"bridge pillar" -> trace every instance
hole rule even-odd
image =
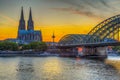
[[[72,53],[77,54],[78,54],[78,49],[76,48],[72,48]]]
[[[97,54],[102,56],[106,56],[107,58],[107,47],[97,47]]]
[[[97,53],[97,52],[96,48],[90,47],[84,47],[83,52],[85,55],[96,55]]]
[[[61,54],[60,55],[60,56],[65,57],[76,57],[78,53],[76,46],[75,48],[72,48],[60,49]]]
[[[82,47],[82,53],[81,51],[82,54],[81,55],[86,57],[99,58],[106,58],[107,56],[107,47]],[[78,54],[80,54],[79,51],[78,49]]]

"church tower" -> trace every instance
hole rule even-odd
[[[29,18],[27,28],[27,30],[34,30],[34,23],[32,19],[32,13],[31,8],[30,6]]]
[[[19,24],[19,29],[17,30],[25,30],[25,22],[24,17],[23,6],[21,9],[21,14]]]
[[[21,15],[19,25],[18,33],[17,40],[20,42],[18,43],[24,44],[36,41],[42,41],[42,35],[41,31],[37,30],[34,30],[34,23],[32,19],[32,12],[30,7],[30,9],[28,22],[27,29],[26,29],[24,17],[23,8],[23,6],[21,10]]]

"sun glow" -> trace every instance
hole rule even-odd
[[[46,60],[44,65],[43,66],[43,73],[48,74],[50,74],[48,75],[52,78],[57,75],[59,75],[62,71],[61,65],[59,64],[61,64],[59,60],[57,58],[53,60],[52,59],[48,61],[49,60]]]

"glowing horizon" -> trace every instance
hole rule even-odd
[[[120,8],[119,10],[120,4],[119,6],[120,1],[106,0],[96,0],[98,1],[90,0],[49,0],[10,0],[12,1],[6,0],[0,0],[0,40],[3,40],[9,38],[16,38],[17,36],[18,27],[19,23],[21,7],[23,6],[24,8],[24,15],[26,23],[26,27],[27,25],[28,15],[29,11],[29,7],[32,7],[32,12],[35,30],[40,30],[42,31],[43,41],[52,41],[52,35],[54,31],[56,37],[54,41],[58,42],[60,38],[67,34],[87,34],[91,29],[104,20],[112,16],[119,14]],[[114,8],[114,13],[113,11]]]

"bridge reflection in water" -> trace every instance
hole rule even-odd
[[[119,37],[120,37],[119,33],[120,35],[120,15],[115,15],[117,16],[114,16],[105,20],[96,26],[87,34],[69,34],[62,37],[59,42],[57,46],[56,47],[60,49],[61,49],[61,51],[65,52],[69,51],[77,54],[78,47],[82,47],[83,49],[83,51],[82,51],[84,55],[94,55],[103,56],[107,56],[106,50],[107,48],[107,46],[119,46],[120,44]]]

